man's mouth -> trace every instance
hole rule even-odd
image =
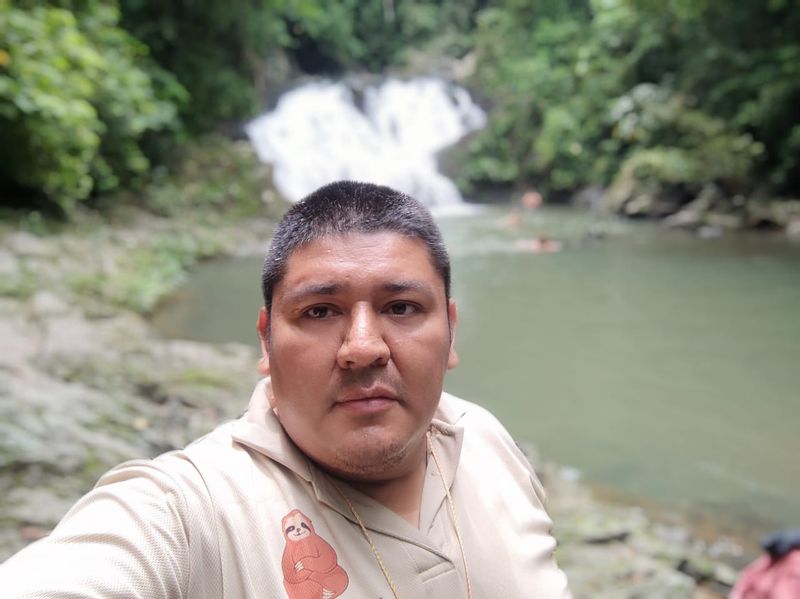
[[[335,408],[345,410],[354,414],[365,415],[375,414],[389,409],[399,401],[397,395],[389,386],[379,385],[375,385],[368,388],[357,389],[347,391],[336,401]]]

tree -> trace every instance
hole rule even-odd
[[[35,190],[69,211],[76,201],[86,200],[91,193],[110,190],[146,171],[150,164],[142,146],[148,133],[173,129],[177,126],[176,106],[184,93],[172,77],[147,61],[147,48],[118,27],[118,11],[114,2],[85,2],[81,13],[37,3],[15,8],[6,0],[0,1],[0,29],[2,36],[0,47],[0,184],[7,190]]]

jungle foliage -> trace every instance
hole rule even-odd
[[[710,182],[729,194],[799,194],[800,183],[800,4],[794,0],[715,2],[708,0],[500,0],[479,14],[476,42],[479,68],[474,85],[488,94],[493,106],[489,127],[469,144],[463,176],[471,183],[536,185],[556,196],[589,184],[613,185],[632,192],[643,186],[666,188],[689,197]]]
[[[119,12],[113,3],[85,1],[60,5],[22,2],[13,5],[6,0],[0,0],[0,173],[0,185],[8,201],[10,194],[35,191],[68,210],[74,202],[86,199],[91,193],[108,191],[128,182],[147,171],[150,165],[146,151],[149,135],[173,134],[177,127],[177,107],[186,94],[173,77],[148,59],[146,46],[118,27]]]
[[[239,120],[256,112],[271,93],[282,83],[291,67],[306,73],[334,73],[349,70],[380,70],[403,61],[409,51],[435,38],[440,51],[465,53],[471,40],[465,33],[472,29],[478,0],[440,2],[412,0],[339,0],[331,3],[321,0],[247,0],[184,2],[164,2],[160,0],[120,0],[123,16],[122,25],[138,39],[146,43],[157,63],[175,75],[189,92],[191,100],[182,113],[193,132],[207,130],[222,122]],[[287,53],[293,64],[287,64]]]
[[[556,196],[593,183],[634,191],[638,186],[663,187],[690,196],[709,181],[725,194],[799,195],[800,127],[796,113],[800,100],[800,13],[798,0],[719,2],[708,0],[281,0],[19,0],[0,0],[0,189],[4,205],[15,200],[24,206],[40,199],[66,210],[113,190],[138,184],[172,153],[176,141],[190,140],[214,130],[234,131],[242,121],[256,113],[296,74],[378,71],[405,63],[419,51],[458,57],[474,52],[478,65],[471,84],[490,107],[490,125],[463,151],[461,178],[465,185],[536,185]]]

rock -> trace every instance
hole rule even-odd
[[[570,548],[568,552],[559,553],[558,560],[568,577],[573,595],[577,598],[606,598],[610,599],[643,598],[685,599],[691,597],[696,587],[694,580],[666,565],[623,544],[608,546],[596,546],[582,545]]]
[[[786,227],[791,223],[800,219],[800,199],[787,199],[780,201],[774,201],[769,204],[769,211],[774,222],[780,226]]]
[[[706,222],[709,227],[717,227],[721,229],[740,229],[744,224],[743,214],[729,213],[709,212],[706,216]]]
[[[662,222],[663,225],[670,228],[679,228],[694,229],[700,226],[704,221],[704,215],[695,209],[685,208],[680,211],[670,216],[665,218]]]
[[[676,152],[668,149],[654,149],[637,151],[626,160],[617,174],[605,197],[605,206],[611,211],[620,213],[630,217],[647,218],[663,218],[675,213],[687,202],[686,191],[683,186],[668,183],[675,180],[673,172],[676,160]]]
[[[700,227],[697,232],[698,236],[703,239],[711,239],[716,238],[722,236],[723,231],[721,226],[716,225],[705,225],[707,226]]]
[[[98,323],[71,313],[64,317],[47,319],[45,329],[49,334],[56,328],[61,332],[48,337],[43,347],[23,353],[18,370],[0,369],[0,515],[4,524],[19,523],[49,530],[77,498],[91,488],[102,472],[127,459],[153,456],[184,445],[205,433],[224,420],[238,416],[244,409],[256,378],[254,349],[234,344],[218,347],[189,342],[155,340],[142,333],[140,318],[124,314]],[[30,538],[0,531],[0,561]],[[144,391],[162,396],[160,403],[143,401]],[[14,322],[0,317],[0,328],[13,329]],[[28,330],[7,336],[15,340],[26,335],[35,338]],[[140,336],[136,340],[123,339],[132,333]]]
[[[655,202],[653,196],[645,193],[639,193],[623,204],[622,209],[623,214],[629,217],[643,217],[650,216]]]
[[[0,277],[6,279],[11,278],[15,278],[18,276],[20,271],[19,262],[15,256],[10,251],[0,250]]]
[[[713,572],[713,579],[719,583],[730,588],[734,586],[738,577],[738,573],[736,569],[724,563],[716,562]]]
[[[476,71],[478,59],[477,52],[473,50],[464,55],[461,59],[454,60],[452,66],[451,71],[452,77],[454,81],[466,81],[474,75]]]
[[[710,544],[708,548],[709,555],[714,559],[741,559],[744,554],[744,549],[740,543],[733,539],[725,537],[721,537]]]
[[[0,469],[21,472],[27,470],[36,478],[44,472],[81,477],[85,474],[88,483],[104,466],[94,468],[98,454],[102,454],[109,465],[130,457],[142,451],[133,434],[124,435],[114,424],[120,419],[119,405],[115,405],[114,399],[80,384],[63,382],[43,374],[28,372],[26,377],[9,377],[0,371],[0,378],[3,382],[3,393],[0,397]]]
[[[3,302],[3,311],[12,308],[12,314],[5,313],[0,320],[0,367],[12,371],[22,372],[30,368],[29,362],[39,354],[41,343],[41,330],[32,322],[23,316],[24,309],[22,302]]]
[[[92,320],[73,309],[67,312],[54,314],[47,313],[42,314],[39,324],[42,340],[37,361],[42,364],[55,362],[58,356],[68,355],[73,362],[80,356],[87,360],[93,357],[101,358],[109,353],[109,347],[119,351],[140,347],[148,339],[147,325],[141,317],[132,313],[123,313],[112,317]]]
[[[625,542],[631,536],[629,531],[622,530],[620,531],[614,531],[595,536],[591,536],[584,538],[584,542],[588,544],[605,544],[615,542]]]
[[[647,521],[641,509],[620,507],[601,510],[589,510],[581,514],[574,514],[568,519],[562,519],[559,525],[559,535],[563,538],[569,538],[577,540],[583,543],[596,544],[602,544],[614,541],[625,541],[630,536],[647,525]]]
[[[677,570],[686,574],[699,582],[703,582],[714,579],[716,564],[710,560],[694,557],[686,557],[679,562],[677,566]]]
[[[21,526],[29,527],[29,530],[38,529],[43,531],[52,529],[76,500],[72,495],[65,497],[57,494],[46,488],[41,487],[27,489],[13,488],[4,499],[2,505],[4,514],[17,521],[27,523]],[[33,539],[20,535],[19,541],[20,545]],[[92,487],[90,486],[78,491],[82,493],[87,491]]]
[[[679,548],[684,551],[691,545],[692,539],[691,532],[685,528],[677,526],[668,526],[660,524],[655,524],[652,528],[653,536],[657,541],[665,545]]]
[[[31,311],[33,315],[42,318],[54,316],[62,316],[70,312],[71,308],[61,297],[49,291],[38,291],[29,302]]]
[[[729,214],[713,212],[715,208],[726,205],[725,198],[718,186],[712,183],[704,185],[697,197],[684,206],[677,212],[667,217],[662,221],[665,226],[672,228],[679,228],[696,229],[701,228],[705,225],[716,226],[727,228],[739,228],[743,223],[742,217]]]
[[[578,190],[571,198],[571,203],[575,206],[584,209],[588,209],[594,212],[602,210],[604,198],[606,191],[604,187],[599,185],[588,185]]]
[[[724,197],[720,188],[715,183],[705,183],[696,198],[687,205],[687,208],[700,212],[706,212],[710,211],[724,203]]]
[[[53,251],[51,242],[46,239],[38,237],[30,233],[23,231],[15,231],[4,236],[3,243],[13,254],[20,256],[29,256],[44,257],[52,255]]]
[[[789,238],[794,239],[800,240],[800,218],[796,218],[798,219],[791,220],[786,226],[785,230],[786,234]]]
[[[677,570],[684,573],[692,578],[697,582],[726,595],[734,585],[737,577],[737,572],[730,567],[704,557],[692,556],[684,559],[677,565]]]

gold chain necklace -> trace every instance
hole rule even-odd
[[[439,473],[445,492],[452,521],[462,558],[464,568],[468,599],[472,599],[472,588],[464,546],[456,514],[453,500],[441,466],[432,444],[430,430],[426,434],[427,447],[433,459]],[[378,550],[371,537],[359,514],[348,497],[335,483],[334,486],[346,503],[358,523],[385,578],[395,598],[399,599],[399,593]]]

